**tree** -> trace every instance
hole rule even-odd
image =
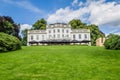
[[[82,21],[78,19],[74,19],[69,22],[69,23],[73,29],[83,28],[87,28],[87,27],[86,23],[80,22]]]
[[[100,37],[104,37],[105,36],[103,32],[101,31],[100,31],[99,27],[93,24],[89,25],[85,24],[87,23],[80,22],[82,21],[78,19],[74,19],[69,22],[69,23],[73,29],[83,28],[84,29],[90,29],[91,39],[91,45],[95,46],[96,44],[96,39]]]
[[[109,35],[108,35],[106,40],[104,44],[105,48],[107,49],[120,50],[120,36],[119,35],[111,34]]]
[[[47,21],[46,23],[45,19],[42,18],[42,19],[36,21],[33,25],[32,29],[36,30],[45,29],[46,29],[46,27]]]
[[[96,40],[101,37],[105,37],[105,34],[101,31],[100,31],[99,27],[93,24],[89,25],[88,24],[88,29],[90,29],[91,39],[91,43],[94,47],[96,44]]]
[[[22,31],[22,37],[23,35],[22,41],[22,45],[25,46],[27,45],[27,29],[23,30]]]
[[[20,25],[15,23],[14,22],[12,18],[8,16],[0,16],[0,32],[3,32],[9,34],[18,38],[19,39],[21,39],[19,35],[20,29]]]

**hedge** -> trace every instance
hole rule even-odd
[[[16,50],[21,49],[21,43],[19,39],[13,36],[9,35],[5,33],[0,32],[0,52],[3,52]]]

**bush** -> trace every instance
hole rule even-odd
[[[18,38],[15,37],[7,34],[5,33],[0,33],[0,52],[11,51],[19,49],[21,49],[21,43]]]
[[[120,36],[118,35],[111,34],[107,37],[109,38],[105,41],[104,45],[106,49],[107,49],[120,50]]]

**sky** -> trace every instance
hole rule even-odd
[[[35,22],[40,19],[43,18],[47,21],[48,24],[54,23],[58,22],[67,23],[71,20],[74,19],[79,19],[83,22],[88,24],[95,24],[99,26],[100,30],[106,34],[107,36],[109,33],[113,33],[120,34],[120,0],[0,0],[0,16],[8,16],[12,17],[15,22],[21,24],[21,30],[28,29],[30,29]]]

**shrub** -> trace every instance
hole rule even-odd
[[[18,38],[15,37],[7,34],[5,33],[1,33],[0,31],[0,52],[11,51],[19,49],[21,49],[21,43]]]
[[[104,45],[106,49],[107,49],[120,50],[120,36],[119,35],[111,34],[107,37],[109,38],[105,41]]]

